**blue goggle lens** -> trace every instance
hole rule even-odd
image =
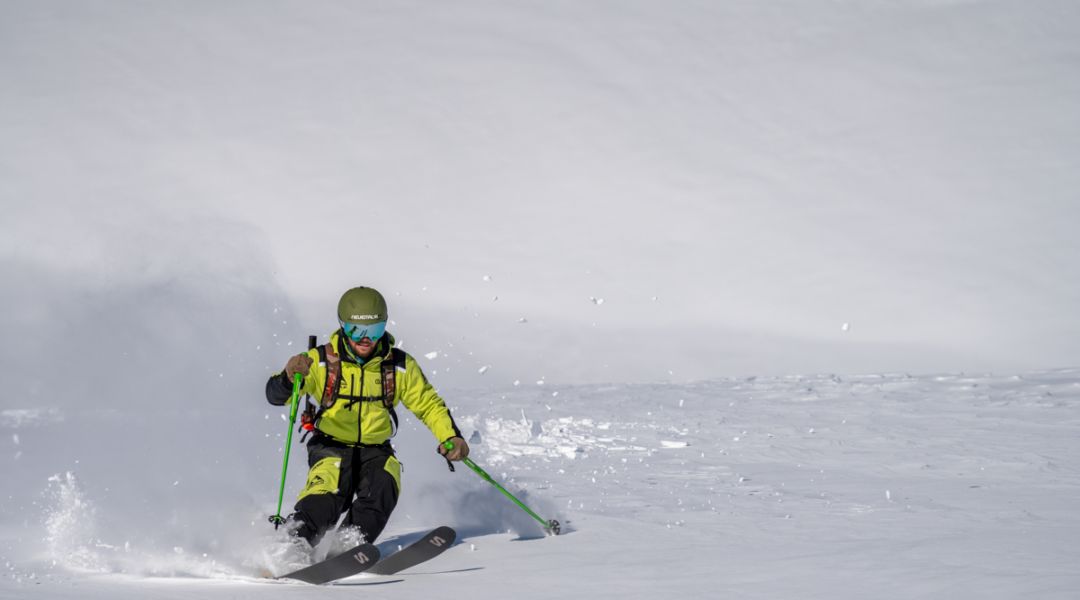
[[[386,324],[385,320],[376,323],[366,324],[341,323],[344,333],[355,342],[359,343],[362,339],[367,338],[373,341],[379,340],[385,334]]]

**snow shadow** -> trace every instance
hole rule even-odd
[[[428,484],[411,498],[407,509],[415,517],[434,522],[441,519],[454,527],[458,534],[458,541],[472,537],[508,533],[515,535],[518,541],[540,539],[547,535],[539,523],[498,491],[470,473],[460,473],[461,477],[448,482],[444,481]],[[549,503],[532,497],[527,491],[518,489],[511,484],[506,488],[527,506],[546,518],[554,518],[562,522],[561,515],[556,515]],[[563,531],[570,531],[564,527]]]

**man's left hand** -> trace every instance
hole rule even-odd
[[[454,437],[447,441],[452,443],[453,448],[448,450],[444,444],[439,445],[439,452],[451,461],[461,461],[469,455],[469,446],[463,438],[459,437]]]

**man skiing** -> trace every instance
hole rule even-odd
[[[314,546],[345,512],[342,527],[357,527],[367,542],[373,543],[385,527],[400,495],[401,468],[390,442],[399,425],[395,408],[400,403],[414,413],[432,432],[439,442],[439,451],[449,460],[463,460],[470,451],[446,406],[411,355],[394,347],[394,337],[386,331],[387,307],[384,297],[371,287],[356,287],[345,292],[337,305],[340,328],[331,335],[329,343],[290,358],[282,372],[271,377],[266,386],[266,397],[271,404],[282,406],[290,399],[295,375],[303,375],[301,393],[311,396],[318,404],[317,409],[308,404],[304,422],[313,425],[311,440],[307,442],[309,470],[306,483],[287,523],[290,532]],[[444,442],[451,441],[454,449],[446,450]]]

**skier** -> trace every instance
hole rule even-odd
[[[311,424],[313,435],[307,444],[309,470],[305,486],[287,522],[288,532],[314,546],[345,512],[342,527],[355,527],[370,544],[381,534],[399,498],[402,468],[389,441],[399,427],[396,406],[401,403],[415,414],[432,432],[439,442],[439,451],[449,460],[457,461],[468,457],[469,449],[446,406],[411,355],[394,347],[394,337],[386,331],[387,307],[384,297],[372,287],[356,287],[345,292],[338,303],[339,329],[332,334],[328,344],[289,358],[283,371],[269,378],[265,393],[270,404],[281,406],[289,400],[295,375],[303,375],[302,392],[318,401],[317,410],[309,403],[304,422]],[[451,441],[453,449],[447,451],[444,442]]]

